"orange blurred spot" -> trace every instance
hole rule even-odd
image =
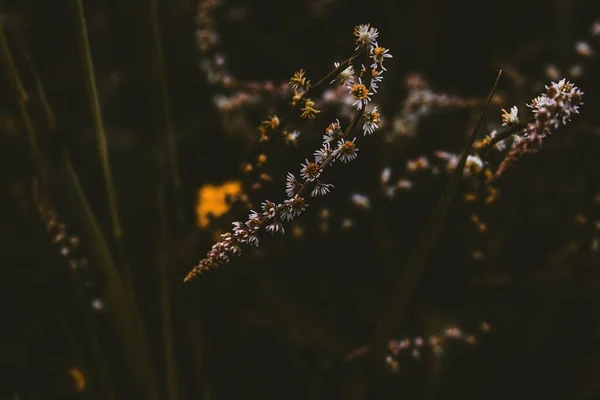
[[[76,392],[80,393],[84,391],[86,386],[86,380],[82,370],[76,367],[72,367],[68,369],[68,373],[72,380],[73,380],[74,388]]]
[[[240,181],[230,181],[225,183],[222,185],[204,185],[198,190],[198,194],[196,207],[197,225],[202,228],[207,227],[210,221],[210,216],[219,217],[228,211],[230,207],[226,200],[228,196],[236,196],[241,194],[242,187]]]

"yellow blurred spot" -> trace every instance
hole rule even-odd
[[[262,172],[259,176],[260,179],[264,181],[271,181],[272,179],[272,178],[269,174],[263,173]]]
[[[252,164],[246,163],[242,168],[242,169],[244,173],[248,173],[252,172],[253,168]]]
[[[68,369],[68,373],[72,380],[73,380],[74,388],[76,392],[80,393],[84,391],[86,386],[86,380],[82,370],[76,367],[72,367]]]
[[[473,193],[469,193],[465,194],[464,198],[466,202],[473,202],[477,200],[477,195]]]
[[[218,217],[229,211],[229,205],[226,200],[228,196],[237,196],[241,194],[242,187],[240,181],[230,181],[225,183],[222,185],[203,185],[198,191],[197,203],[196,207],[197,223],[198,226],[203,228],[208,226],[210,220],[209,216]]]
[[[300,238],[304,236],[304,228],[301,226],[297,225],[293,225],[291,228],[292,236],[295,238]]]

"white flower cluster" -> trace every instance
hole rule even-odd
[[[539,126],[544,129],[540,134],[546,135],[557,129],[562,124],[566,124],[570,119],[572,115],[579,113],[579,106],[583,104],[582,99],[583,92],[570,82],[563,79],[557,83],[553,82],[548,86],[546,86],[546,93],[543,94],[532,100],[528,107],[532,108],[534,113],[536,122],[541,122],[543,126]]]
[[[542,145],[543,139],[561,126],[567,123],[573,115],[579,113],[579,106],[583,104],[582,99],[583,92],[570,82],[562,78],[558,83],[554,82],[546,86],[546,92],[535,98],[527,106],[531,108],[534,115],[534,119],[528,123],[520,135],[516,136],[509,153],[498,169],[497,175],[502,174],[508,165],[520,155],[536,152]],[[516,110],[514,114],[516,118]]]
[[[333,81],[346,86],[354,98],[358,110],[351,125],[344,133],[338,119],[326,128],[321,148],[314,152],[314,161],[305,160],[301,165],[299,179],[292,173],[287,173],[286,184],[286,194],[288,199],[279,204],[265,200],[261,205],[261,213],[251,210],[247,222],[234,222],[232,231],[221,235],[222,240],[212,246],[206,257],[188,273],[184,281],[188,281],[195,276],[229,261],[231,255],[239,255],[241,251],[240,244],[259,245],[258,233],[261,228],[270,233],[284,233],[284,222],[289,222],[304,211],[307,206],[301,194],[310,184],[312,197],[326,195],[333,189],[332,184],[322,182],[319,178],[323,169],[337,160],[344,163],[354,160],[357,156],[358,149],[355,143],[356,137],[351,139],[347,137],[355,125],[362,109],[364,135],[373,133],[380,125],[380,116],[376,106],[367,113],[365,108],[382,79],[383,59],[392,57],[387,49],[378,46],[376,40],[379,34],[377,30],[366,24],[355,27],[354,34],[358,45],[357,50],[362,49],[373,61],[370,73],[363,67],[359,77],[355,76],[354,68],[350,66],[341,71]],[[308,87],[309,83],[305,76],[304,70],[296,71],[289,84],[296,89]],[[298,136],[294,130],[289,139],[292,143]],[[319,111],[313,109],[310,118],[314,118]],[[310,107],[307,99],[304,113]],[[336,70],[341,64],[335,63]]]
[[[378,30],[368,24],[356,26],[354,30],[355,41],[357,45],[356,50],[364,49],[371,60],[370,72],[362,65],[360,71],[357,77],[353,66],[349,66],[339,73],[330,83],[336,82],[346,87],[353,102],[352,105],[357,107],[360,110],[364,109],[371,100],[371,96],[377,92],[378,86],[383,79],[383,72],[387,70],[383,65],[385,58],[393,58],[388,49],[378,46],[377,39],[379,35]],[[365,134],[372,133],[378,128],[379,116],[377,112],[376,122],[367,119],[363,128]],[[335,68],[340,68],[340,63],[336,62],[334,64]],[[372,112],[376,113],[376,108]]]
[[[461,342],[470,345],[475,345],[483,335],[489,333],[493,327],[486,321],[482,321],[479,325],[479,329],[472,333],[465,333],[459,326],[453,325],[449,326],[438,332],[427,336],[420,336],[398,340],[391,340],[388,344],[389,353],[386,357],[386,362],[393,371],[398,371],[399,367],[400,357],[406,354],[416,360],[420,360],[423,352],[427,351],[431,351],[433,355],[438,356],[443,353],[444,349],[452,343],[457,343]]]
[[[284,229],[282,221],[290,221],[295,217],[299,215],[305,210],[306,206],[302,197],[296,195],[280,204],[269,201],[264,201],[261,205],[261,214],[251,209],[247,222],[242,222],[238,221],[233,223],[232,231],[221,235],[222,240],[214,244],[206,256],[186,277],[183,281],[187,281],[195,276],[215,267],[229,262],[231,255],[241,255],[240,243],[258,247],[259,243],[258,233],[262,226],[268,232],[273,233],[284,233]]]

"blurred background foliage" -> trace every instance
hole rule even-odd
[[[285,172],[292,171],[319,146],[322,131],[337,115],[330,110],[303,126],[298,147],[273,144],[265,170],[273,179],[252,192],[240,166],[256,156],[259,122],[273,114],[286,115],[289,101],[273,96],[226,113],[214,103],[217,95],[238,90],[214,83],[200,65],[208,56],[197,46],[198,0],[87,0],[83,1],[5,0],[0,2],[3,42],[0,88],[0,207],[1,261],[0,398],[28,400],[54,398],[108,399],[357,398],[467,399],[596,398],[600,395],[600,283],[598,243],[600,235],[600,137],[598,55],[600,36],[589,32],[600,17],[600,8],[594,0],[543,0],[490,2],[305,0],[298,2],[221,0],[211,16],[231,75],[240,81],[284,81],[302,67],[315,83],[354,50],[352,27],[369,22],[380,30],[380,42],[394,54],[376,100],[385,123],[381,134],[359,139],[360,154],[355,162],[331,169],[332,194],[312,201],[305,215],[282,236],[263,235],[260,247],[187,284],[181,280],[233,221],[247,218],[247,202],[227,202],[242,193],[255,208],[263,199],[283,200]],[[450,340],[441,354],[404,355],[374,378],[363,351],[445,185],[447,174],[415,176],[415,187],[400,199],[386,200],[378,193],[381,168],[401,169],[408,160],[438,149],[461,152],[500,67],[504,71],[483,130],[488,133],[500,120],[500,108],[520,107],[539,94],[557,69],[585,92],[581,114],[549,139],[540,153],[521,160],[501,180],[502,199],[491,215],[486,233],[474,230],[469,220],[473,211],[467,202],[454,201],[423,276],[406,309],[398,309],[399,328],[390,339],[433,336],[450,326],[478,333],[474,343]],[[417,72],[437,91],[471,99],[476,106],[433,113],[420,121],[417,136],[388,137],[407,94],[405,80]],[[113,186],[107,190],[99,144],[105,139]],[[372,208],[358,207],[349,200],[352,193],[370,194]],[[116,234],[108,196],[113,192],[123,235]],[[94,76],[100,113],[94,114],[89,76]],[[94,74],[86,72],[84,30],[87,36]],[[595,52],[585,55],[575,45],[587,39]],[[31,136],[35,137],[40,157],[32,155]],[[479,328],[484,320],[492,329],[484,335]],[[472,255],[485,247],[483,261]],[[15,84],[16,73],[28,100]]]

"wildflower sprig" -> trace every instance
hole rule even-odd
[[[565,125],[573,115],[579,113],[579,106],[583,104],[582,99],[583,92],[570,82],[563,79],[558,82],[554,82],[546,86],[546,92],[535,98],[527,106],[531,108],[534,115],[534,119],[527,123],[523,130],[515,136],[512,146],[506,157],[499,167],[496,175],[500,176],[510,164],[523,155],[537,152],[542,146],[543,139],[558,129],[561,125]],[[509,123],[515,119],[517,123],[516,110],[513,117],[513,111],[508,116],[503,116],[503,120]]]
[[[256,157],[257,162],[244,164],[242,170],[247,174],[255,172],[258,173],[258,179],[249,186],[254,189],[260,189],[262,185],[260,177],[266,174],[258,172],[264,167],[267,156],[267,147],[271,142],[273,137],[281,136],[287,144],[291,144],[296,145],[300,132],[298,129],[288,130],[286,129],[299,108],[301,118],[309,119],[313,119],[322,111],[317,109],[314,102],[309,97],[316,93],[316,90],[328,82],[331,78],[336,76],[345,70],[351,69],[351,63],[361,54],[362,50],[357,50],[349,58],[340,63],[335,63],[335,68],[312,86],[308,80],[304,69],[295,72],[290,79],[289,84],[294,90],[294,94],[292,102],[292,107],[289,113],[281,119],[276,116],[270,117],[261,123],[259,127],[259,141],[262,145]]]
[[[333,82],[350,85],[350,92],[354,98],[357,109],[348,127],[343,132],[338,119],[328,126],[321,149],[316,150],[314,162],[307,160],[301,165],[300,178],[288,172],[286,184],[286,194],[288,198],[281,203],[262,201],[260,213],[252,209],[246,222],[237,221],[233,223],[233,230],[220,236],[222,240],[214,244],[204,259],[189,272],[183,281],[188,281],[195,276],[222,264],[229,262],[231,256],[241,254],[241,244],[259,246],[258,232],[262,229],[272,234],[285,232],[283,222],[289,222],[306,210],[307,205],[302,195],[312,185],[311,196],[315,196],[328,194],[334,185],[319,181],[323,169],[338,159],[344,163],[354,160],[357,156],[356,138],[348,138],[363,116],[365,120],[364,133],[372,133],[378,128],[379,114],[376,107],[366,114],[365,108],[370,100],[372,85],[382,81],[381,73],[383,58],[390,58],[390,55],[376,59],[370,70],[361,70],[362,77],[348,76],[354,71],[350,64],[362,53],[365,57],[365,61],[377,56],[373,50],[377,45],[378,30],[367,25],[359,25],[354,31],[358,46],[354,54],[343,62],[335,64],[336,68],[319,81],[314,86],[310,86],[303,70],[296,72],[289,82],[295,90],[306,89],[301,95],[296,95],[293,102],[293,109],[303,106],[301,116],[305,118],[314,118],[318,113],[309,97],[310,93],[317,87],[333,78]],[[270,124],[264,123],[264,142],[268,141],[268,134],[283,129],[292,114],[282,120],[269,120]],[[341,73],[346,75],[341,79],[334,78]]]

